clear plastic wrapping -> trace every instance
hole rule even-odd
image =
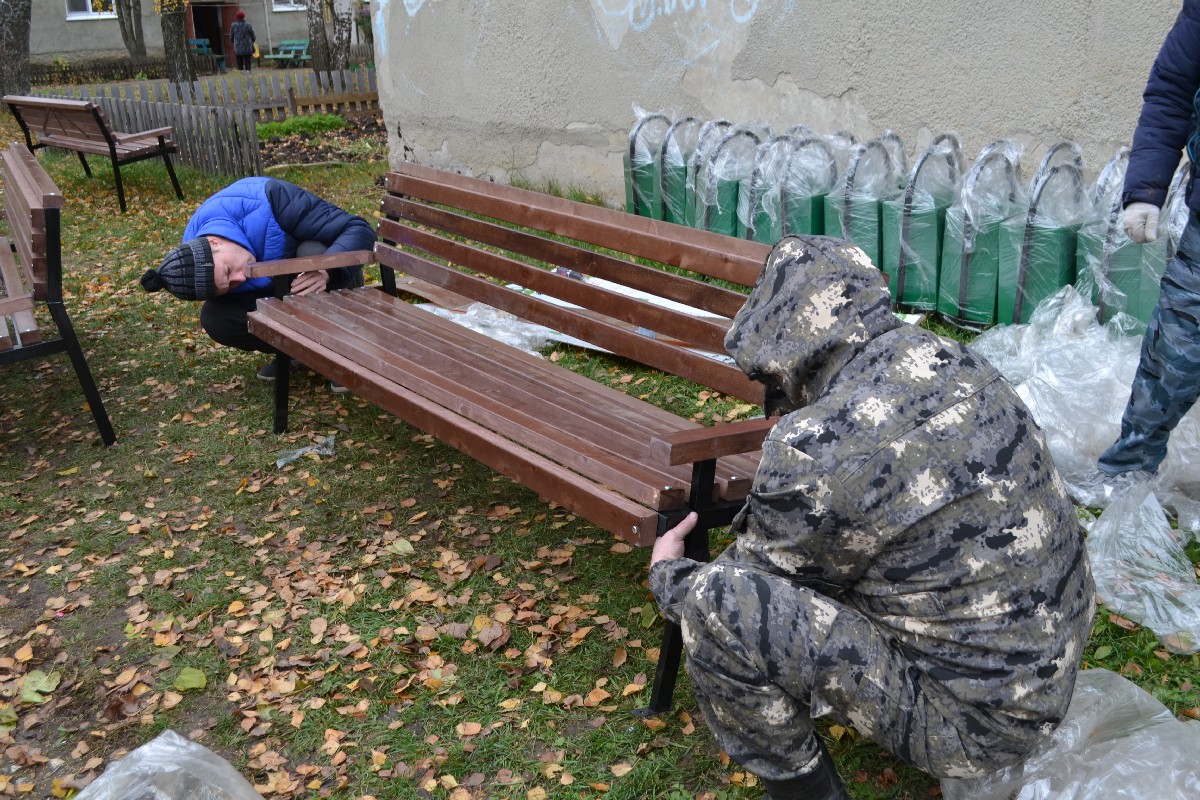
[[[1055,293],[1062,286],[1073,284],[1076,278],[1076,239],[1078,228],[1093,211],[1084,183],[1082,153],[1078,145],[1068,141],[1053,145],[1043,157],[1030,189],[1028,206],[1025,213],[1002,222],[1000,237],[997,320],[1005,324],[1027,322],[1038,304]]]
[[[958,198],[946,213],[937,307],[939,315],[950,324],[969,329],[981,330],[996,322],[997,276],[999,267],[1000,225],[1002,221],[1026,209],[1028,204],[1020,176],[1021,147],[1012,140],[1000,140],[985,146],[964,179]]]
[[[960,190],[963,170],[961,148],[957,135],[946,133],[935,138],[916,160],[907,178],[901,195],[883,202],[881,222],[881,268],[888,277],[890,290],[897,308],[906,312],[927,312],[936,308],[941,245],[945,224],[946,211]]]
[[[763,127],[760,123],[731,127],[714,147],[706,165],[697,174],[697,211],[701,229],[738,237],[738,200],[743,184],[748,188],[753,171],[758,147],[762,142],[761,134]]]
[[[1108,670],[1093,669],[1080,672],[1068,711],[1057,730],[1042,740],[1023,762],[977,780],[943,779],[940,786],[944,800],[1134,800],[1200,797],[1200,724],[1178,721],[1162,703],[1130,681]]]
[[[786,134],[773,137],[759,145],[755,158],[754,167],[747,191],[740,192],[738,209],[739,225],[746,230],[746,237],[763,243],[772,244],[783,236],[783,228],[781,212],[784,177],[788,164],[796,145],[796,138]]]
[[[706,122],[701,126],[697,135],[697,144],[688,163],[685,194],[685,217],[690,227],[702,227],[702,220],[704,204],[700,201],[700,195],[708,179],[709,163],[714,151],[733,124],[726,119],[714,119]]]
[[[665,133],[660,155],[661,192],[663,207],[663,219],[677,224],[688,224],[686,209],[687,198],[688,164],[696,150],[704,120],[691,116],[682,116],[673,121]]]
[[[629,134],[627,151],[624,156],[626,180],[626,204],[628,212],[657,219],[662,217],[662,194],[659,156],[667,131],[671,124],[670,118],[662,112],[648,112],[635,105],[634,112],[636,120]]]
[[[781,180],[780,211],[782,234],[820,235],[824,233],[824,199],[836,182],[839,173],[835,152],[825,137],[808,135],[795,138],[786,162]]]
[[[903,146],[898,137],[890,131],[875,139],[855,145],[845,172],[839,175],[838,182],[825,198],[825,233],[847,240],[860,247],[875,265],[881,264],[881,203],[899,194],[902,176],[895,152],[903,153]]]

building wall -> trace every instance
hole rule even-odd
[[[101,51],[126,51],[116,17],[67,19],[65,0],[36,0],[32,4],[30,39],[30,54],[33,59],[47,59],[60,54]],[[305,10],[274,11],[271,0],[251,0],[237,5],[246,13],[262,46],[285,39],[308,39],[308,33]],[[154,10],[154,0],[142,0],[142,27],[148,52],[161,54],[163,43],[159,16]]]
[[[622,195],[622,155],[637,105],[645,110],[742,121],[766,120],[778,130],[803,122],[822,132],[847,128],[863,139],[894,129],[912,152],[942,131],[956,131],[969,158],[995,138],[1015,137],[1027,147],[1026,164],[1048,145],[1065,138],[1079,142],[1092,173],[1131,137],[1149,67],[1179,8],[1178,2],[1151,0],[1133,12],[1124,0],[1046,0],[1043,4],[971,1],[937,4],[914,0],[874,3],[827,0],[490,0],[484,3],[453,0],[373,0],[373,11],[381,100],[389,130],[391,160],[407,159],[507,181],[514,173],[534,182],[550,179],[604,191],[615,201]]]

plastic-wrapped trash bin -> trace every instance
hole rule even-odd
[[[880,265],[882,202],[898,195],[900,177],[894,143],[895,135],[888,132],[882,136],[856,146],[844,176],[825,199],[824,225],[826,234],[849,241],[860,247],[875,265]]]
[[[698,133],[696,147],[688,161],[685,191],[685,224],[694,227],[701,227],[698,209],[702,204],[697,200],[701,182],[707,180],[707,172],[713,151],[733,124],[721,118],[705,122]]]
[[[773,137],[759,145],[756,153],[753,173],[749,182],[749,190],[739,193],[739,230],[745,229],[745,237],[763,243],[772,244],[782,238],[783,228],[781,213],[784,174],[796,142],[795,138],[787,134]]]
[[[937,310],[940,317],[950,325],[970,330],[981,330],[994,324],[996,317],[999,259],[999,243],[1001,222],[1026,209],[1025,193],[1020,181],[1020,148],[1014,141],[1002,140],[985,147],[964,179],[959,197],[947,212],[943,239]]]
[[[670,126],[670,119],[662,113],[648,113],[635,106],[638,118],[631,129],[624,159],[627,212],[658,219],[662,217],[661,209],[662,203],[659,155],[667,130]]]
[[[762,140],[758,134],[748,127],[739,126],[730,130],[714,147],[706,168],[697,173],[697,209],[699,228],[731,236],[738,236],[738,197],[743,183],[748,184],[753,171],[756,151]]]
[[[997,320],[1004,324],[1028,322],[1037,304],[1056,293],[1063,286],[1074,284],[1076,275],[1076,239],[1078,229],[1090,211],[1083,176],[1082,151],[1075,142],[1062,142],[1049,149],[1033,180],[1028,208],[1024,214],[1005,221],[1001,226],[997,305]]]
[[[935,138],[917,159],[909,175],[902,195],[882,202],[881,268],[888,276],[890,289],[896,309],[906,312],[927,312],[936,309],[942,243],[946,212],[959,193],[962,176],[962,154],[958,139],[953,133],[945,133]]]
[[[687,224],[686,210],[689,161],[696,150],[703,121],[695,117],[687,116],[678,118],[668,127],[660,153],[661,192],[663,213],[661,219],[678,224]]]
[[[782,181],[780,201],[782,235],[821,235],[825,233],[824,216],[825,198],[836,183],[839,174],[836,153],[825,136],[803,136],[795,141],[785,165]]]

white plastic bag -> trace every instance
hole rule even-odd
[[[1136,800],[1200,797],[1200,724],[1179,722],[1158,700],[1121,676],[1103,669],[1081,671],[1069,709],[1061,726],[1022,763],[977,780],[945,779],[941,785],[944,800]]]
[[[75,800],[264,800],[250,784],[226,761],[208,749],[167,729],[156,738],[108,766],[102,775],[76,796]]]

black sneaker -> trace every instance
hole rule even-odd
[[[269,361],[257,371],[256,376],[258,379],[266,381],[274,381],[276,377],[276,359]],[[295,359],[290,359],[290,367],[294,369],[302,365]]]

